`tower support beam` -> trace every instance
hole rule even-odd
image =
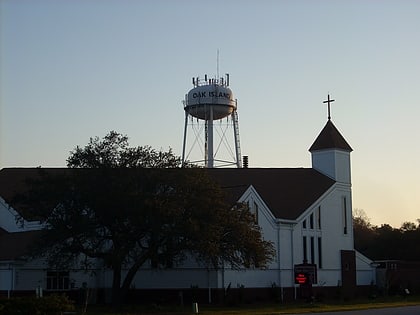
[[[238,168],[242,168],[242,163],[241,152],[239,134],[239,126],[238,115],[236,110],[235,109],[232,113],[233,122],[234,132],[235,147],[236,159],[236,164]]]
[[[209,115],[210,116],[207,122],[208,127],[207,130],[208,134],[207,149],[208,154],[207,159],[207,168],[213,168],[214,166],[214,160],[213,141],[213,108],[214,107],[210,106]]]
[[[182,158],[182,166],[184,166],[185,162],[185,156],[186,144],[187,134],[188,116],[189,116],[186,110],[185,113],[185,117],[184,134],[183,141]]]

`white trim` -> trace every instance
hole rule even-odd
[[[371,263],[372,265],[373,261],[361,253],[359,251],[355,250],[357,260],[358,259],[359,259],[365,263],[370,265]]]
[[[28,221],[22,216],[10,205],[0,196],[0,217],[3,217],[0,221],[0,227],[10,233],[31,231],[42,230],[46,225],[38,221]],[[1,209],[5,210],[2,216]]]
[[[274,215],[270,209],[256,190],[251,184],[238,200],[238,202],[245,202],[251,198],[249,197],[254,197],[254,202],[256,199],[261,206],[263,207],[259,207],[259,215],[263,214],[267,220],[271,225],[274,228],[276,228],[276,219]],[[265,210],[263,211],[260,210]]]

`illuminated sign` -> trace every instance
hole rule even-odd
[[[304,284],[308,282],[308,278],[306,274],[302,273],[295,273],[295,283],[298,284]]]
[[[309,264],[305,263],[303,264],[298,264],[294,266],[295,285],[296,284],[313,284],[317,283],[317,269],[316,264]]]

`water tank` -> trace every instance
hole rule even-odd
[[[210,119],[210,110],[213,110],[213,120],[216,120],[224,118],[230,115],[236,108],[236,102],[233,96],[232,90],[224,84],[214,83],[210,81],[206,84],[202,85],[197,84],[194,88],[189,91],[186,97],[185,106],[185,111],[192,116],[202,120],[206,120]]]

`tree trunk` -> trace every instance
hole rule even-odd
[[[113,266],[113,273],[112,294],[112,303],[113,307],[118,308],[122,305],[123,299],[121,287],[121,264],[117,264],[119,265]]]
[[[121,293],[123,297],[126,296],[126,295],[138,270],[145,262],[147,259],[145,258],[143,258],[139,260],[131,266],[127,274],[124,279],[123,283],[121,287]]]

